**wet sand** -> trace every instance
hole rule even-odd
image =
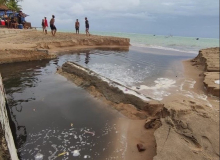
[[[204,65],[200,63],[200,64],[195,65],[194,60],[183,61],[184,67],[184,71],[185,79],[181,85],[178,91],[173,95],[166,98],[162,101],[170,112],[170,116],[162,120],[162,126],[154,134],[156,138],[157,146],[157,156],[154,157],[155,160],[164,159],[211,159],[215,160],[219,159],[219,98],[208,94],[207,90],[204,87]],[[216,59],[217,62],[220,59]]]

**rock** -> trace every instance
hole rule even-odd
[[[143,144],[139,143],[140,144],[137,144],[138,151],[141,152],[146,150],[146,149]]]
[[[152,128],[156,129],[160,127],[161,125],[161,121],[158,119],[149,119],[147,120],[146,120],[145,124],[145,128],[148,129]]]
[[[180,124],[183,129],[187,129],[188,128],[188,124],[182,121],[180,121]]]

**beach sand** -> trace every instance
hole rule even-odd
[[[219,159],[219,98],[208,94],[206,89],[204,89],[204,65],[202,64],[195,65],[194,60],[191,60],[183,62],[185,71],[185,80],[180,90],[177,94],[170,96],[163,100],[164,105],[169,111],[170,115],[162,120],[162,125],[154,134],[156,139],[157,147],[157,156],[154,157],[155,160],[164,159],[164,160],[173,159],[215,159]],[[215,52],[214,54],[220,54]],[[210,83],[214,83],[211,80]],[[219,85],[218,87],[218,93],[219,91]]]
[[[94,97],[99,98],[103,101],[109,104],[126,116],[129,123],[127,129],[127,148],[125,154],[125,160],[132,160],[137,159],[162,160],[191,159],[199,160],[204,159],[219,159],[219,99],[211,95],[219,96],[219,85],[213,82],[219,79],[219,48],[212,49],[201,50],[195,60],[183,61],[185,72],[185,80],[181,86],[177,94],[169,96],[162,101],[167,112],[165,117],[159,117],[162,124],[159,128],[145,129],[144,126],[147,118],[145,112],[138,110],[127,104],[119,104],[115,107],[111,102],[107,102],[94,88],[87,89]],[[1,33],[0,44],[0,63],[9,63],[20,61],[25,61],[41,59],[53,58],[59,50],[70,50],[76,48],[107,47],[129,47],[129,39],[97,36],[86,37],[85,35],[76,35],[72,33],[58,33],[54,38],[50,34],[46,35],[39,31],[19,31],[19,34],[15,31],[7,32],[5,31]],[[139,153],[136,146],[138,142],[145,145],[146,151]],[[78,79],[73,82],[80,85],[83,80]],[[67,77],[69,76],[59,73]],[[213,57],[212,60],[208,58]]]
[[[61,50],[68,50],[80,48],[108,47],[115,47],[128,48],[130,44],[130,40],[127,38],[121,38],[102,36],[90,35],[92,36],[87,36],[84,34],[66,33],[58,32],[55,37],[49,33],[46,35],[40,31],[34,30],[21,30],[5,29],[1,29],[0,32],[0,63],[9,63],[14,62],[35,60],[52,58],[56,57],[56,53]]]

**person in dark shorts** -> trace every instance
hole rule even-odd
[[[44,24],[44,19],[42,19],[42,23],[43,33],[45,31]]]
[[[18,24],[21,24],[22,22],[22,18],[23,16],[22,11],[19,11],[19,14],[17,16],[18,20]]]
[[[89,35],[90,37],[89,28],[89,22],[86,16],[85,18],[85,25],[86,31],[86,35]]]
[[[75,23],[76,35],[78,33],[79,35],[79,30],[80,24],[77,18]]]
[[[50,21],[50,25],[52,36],[55,36],[57,30],[55,24],[54,26],[55,21],[55,17],[56,16],[52,15],[52,19]]]

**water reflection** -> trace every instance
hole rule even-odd
[[[0,65],[0,73],[2,74],[4,86],[7,94],[7,104],[6,102],[7,107],[6,107],[9,114],[9,120],[13,136],[15,140],[15,142],[16,148],[20,148],[26,142],[27,138],[27,130],[25,126],[24,125],[20,125],[16,115],[17,115],[18,112],[22,112],[23,107],[23,103],[26,103],[30,101],[35,100],[36,99],[32,97],[25,99],[17,99],[16,93],[21,93],[28,88],[36,87],[38,79],[38,77],[37,76],[41,73],[35,70],[39,70],[41,67],[45,67],[48,64],[49,60],[44,60],[42,61],[35,61],[22,63],[4,64]]]
[[[26,142],[27,138],[27,134],[26,127],[24,126],[19,125],[19,124],[16,118],[16,114],[12,112],[14,111],[9,106],[7,101],[6,104],[7,112],[10,113],[9,116],[8,115],[10,125],[12,132],[13,137],[15,141],[15,144],[16,148],[19,148]]]
[[[91,53],[86,53],[85,62],[87,65],[89,62],[89,58],[90,60],[89,54]]]
[[[78,156],[77,159],[84,159],[84,157],[93,157],[93,159],[105,159],[112,150],[113,146],[111,139],[113,137],[119,132],[116,125],[113,125],[115,117],[119,115],[115,114],[110,114],[106,105],[93,99],[87,92],[80,88],[75,86],[64,78],[56,73],[57,64],[61,64],[65,62],[60,59],[56,59],[44,62],[40,61],[5,65],[0,66],[4,81],[5,86],[8,99],[8,106],[11,117],[13,134],[20,159],[33,159],[39,153],[44,155],[45,159],[54,159],[73,158],[73,150],[78,150],[81,156]],[[69,154],[59,157],[57,155],[65,151]],[[123,149],[115,153],[121,155]],[[71,56],[78,56],[75,54]]]

